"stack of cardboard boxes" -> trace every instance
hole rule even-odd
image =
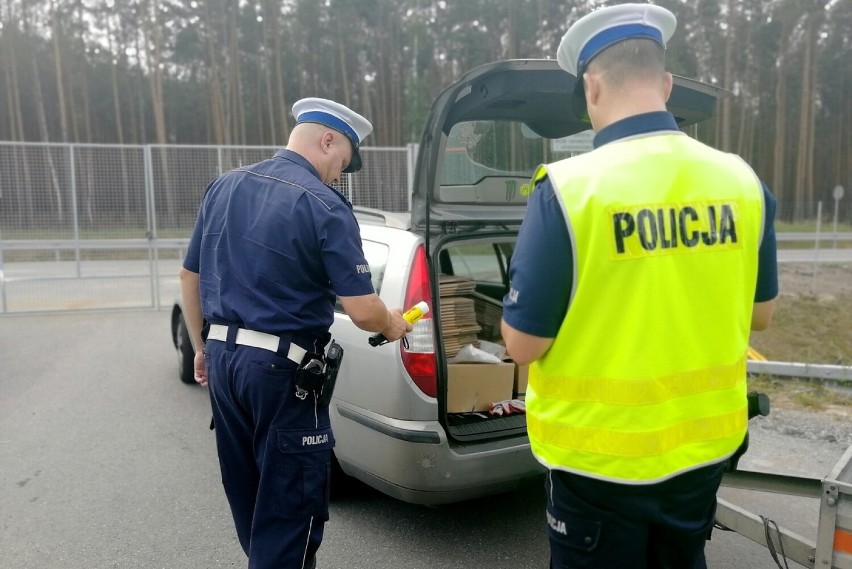
[[[477,292],[472,293],[477,323],[481,329],[480,338],[490,341],[498,341],[502,338],[500,328],[502,316],[502,302]]]
[[[441,276],[440,282],[441,324],[445,349],[448,358],[454,357],[466,344],[479,345],[479,339],[500,342],[500,322],[502,315],[502,303],[475,292],[475,281],[458,277]],[[448,374],[447,413],[487,412],[491,403],[513,399],[524,399],[527,380],[527,366],[519,366],[510,360],[497,363],[448,363]]]
[[[443,333],[443,340],[445,352],[448,358],[452,358],[466,345],[471,344],[477,347],[478,343],[477,335],[480,330],[476,320],[474,302],[470,295],[474,292],[475,282],[465,278],[442,275],[439,281],[440,309],[441,326]]]

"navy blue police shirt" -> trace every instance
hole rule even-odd
[[[565,284],[573,282],[573,260],[572,243],[567,228],[564,215],[549,178],[544,178],[536,186],[529,199],[528,207],[511,260],[509,275],[512,292],[504,298],[503,319],[513,328],[531,335],[547,338],[555,338],[562,324],[569,305],[571,286]],[[778,295],[776,244],[774,222],[776,201],[764,183],[764,233],[759,251],[758,268],[755,302],[769,301]],[[607,126],[595,135],[593,142],[595,148],[626,137],[661,131],[678,130],[674,116],[667,112],[652,112],[627,118]]]
[[[293,151],[282,149],[271,158],[256,164],[229,171],[213,181],[205,192],[183,267],[199,274],[203,317],[211,324],[236,324],[244,328],[277,335],[294,334],[327,343],[333,318],[336,295],[356,296],[374,293],[370,272],[363,252],[358,225],[349,202],[343,195],[322,182],[316,169],[305,159]]]

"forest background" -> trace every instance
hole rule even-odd
[[[369,145],[395,147],[418,141],[432,101],[441,90],[477,65],[506,58],[552,58],[568,24],[597,7],[619,3],[581,0],[0,0],[0,140],[80,143],[284,145],[291,129],[290,106],[302,96],[333,98],[367,115],[376,127]],[[743,156],[775,192],[782,221],[814,219],[819,201],[830,203],[835,186],[852,186],[852,0],[657,0],[678,15],[678,28],[666,51],[671,72],[710,83],[731,93],[720,101],[715,118],[699,126],[695,135],[708,144]],[[852,199],[842,200],[841,221],[852,220]]]

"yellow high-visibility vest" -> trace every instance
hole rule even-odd
[[[533,181],[549,176],[565,216],[574,249],[574,279],[569,307],[552,346],[542,358],[531,365],[526,398],[529,439],[536,458],[546,466],[601,479],[632,484],[650,484],[728,458],[742,442],[747,429],[746,360],[757,273],[758,252],[763,230],[763,191],[754,171],[739,157],[714,150],[681,133],[668,131],[612,142],[592,152],[540,167]]]

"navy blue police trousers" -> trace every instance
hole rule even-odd
[[[248,569],[304,569],[312,566],[323,535],[324,523],[328,520],[331,452],[334,444],[327,407],[319,407],[314,394],[296,390],[295,379],[296,363],[269,350],[217,341],[207,341],[205,359],[222,480],[240,543],[248,558]]]
[[[628,485],[611,483],[557,470],[550,470],[546,478],[548,535],[550,544],[552,569],[596,569],[619,568],[644,569],[706,569],[704,547],[713,527],[716,508],[716,494],[721,482],[725,462],[700,468],[653,485]]]

